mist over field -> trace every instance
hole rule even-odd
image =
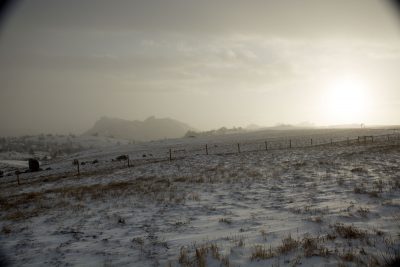
[[[166,266],[170,267],[303,266],[400,266],[400,5],[395,1],[373,0],[269,0],[208,0],[21,0],[0,2],[0,266]]]
[[[128,120],[144,120],[150,116],[175,119],[203,131],[225,127],[245,127],[251,124],[269,126],[307,122],[323,126],[343,124],[390,125],[399,124],[399,100],[400,34],[398,13],[390,1],[365,0],[339,1],[334,2],[307,0],[294,3],[290,1],[185,1],[179,0],[157,1],[123,1],[85,0],[80,2],[39,0],[35,1],[16,1],[2,21],[0,48],[0,79],[2,83],[0,94],[0,136],[47,133],[66,134],[82,134],[103,116]]]

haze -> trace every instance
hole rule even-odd
[[[272,125],[279,123],[295,124],[306,121],[321,125],[356,123],[375,124],[400,124],[400,74],[400,38],[399,17],[394,8],[387,2],[379,0],[339,1],[237,1],[233,0],[205,1],[182,0],[154,1],[65,1],[21,1],[10,10],[2,24],[0,39],[0,135],[43,133],[81,133],[90,128],[101,115],[131,120],[152,116],[176,118],[202,131],[223,126]]]

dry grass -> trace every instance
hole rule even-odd
[[[228,218],[220,218],[219,221],[220,223],[224,223],[229,225],[232,224],[232,220]]]
[[[214,259],[220,262],[220,266],[230,267],[229,256],[224,256],[220,254],[220,250],[217,244],[211,243],[209,244],[195,245],[192,257],[189,251],[185,246],[181,248],[179,257],[178,261],[181,266],[185,266],[187,267],[191,266],[202,267],[207,267],[207,257],[210,255]]]
[[[348,250],[342,252],[344,253],[340,253],[339,256],[342,260],[350,262],[356,261],[357,260],[357,256],[356,255],[353,251],[354,250],[350,249]]]
[[[354,193],[359,194],[365,194],[367,192],[364,186],[365,185],[357,185],[359,186],[355,186],[353,190]]]
[[[230,261],[228,256],[222,256],[220,260],[220,266],[225,267],[230,267]]]
[[[32,217],[38,216],[39,212],[37,210],[31,211],[25,211],[23,212],[18,210],[18,211],[8,213],[4,218],[4,219],[12,221],[19,221],[26,220]]]
[[[292,238],[290,234],[288,236],[283,239],[282,240],[282,244],[276,248],[279,253],[285,254],[293,250],[298,248],[300,243],[299,241]]]
[[[380,193],[382,193],[384,188],[384,184],[382,180],[377,180],[379,181],[374,181],[374,187],[377,188]]]
[[[183,247],[181,247],[178,261],[182,266],[190,266],[190,261],[187,248]]]
[[[370,211],[368,208],[359,207],[357,210],[357,213],[361,216],[366,218],[368,215]]]
[[[341,223],[337,223],[333,226],[337,234],[343,238],[348,239],[356,239],[365,238],[367,233],[364,231],[355,227],[356,226],[350,225],[345,225]]]
[[[195,251],[195,256],[196,262],[198,267],[206,267],[207,262],[208,248],[205,246],[201,246],[203,247],[196,248]]]
[[[301,242],[301,245],[304,251],[304,256],[308,257],[315,256],[321,254],[318,252],[325,252],[319,246],[320,238],[318,237],[312,238],[314,237],[309,236],[305,236]]]
[[[262,230],[261,228],[260,233],[264,241],[268,240],[267,239],[267,233],[263,228]]]
[[[382,253],[383,263],[382,265],[389,267],[395,267],[400,266],[400,248],[398,247],[389,247],[391,248],[387,248],[386,252],[383,255]]]
[[[88,199],[105,201],[110,198],[121,198],[131,196],[146,197],[159,202],[184,203],[186,199],[184,195],[177,193],[177,188],[171,186],[168,179],[157,179],[154,177],[141,177],[133,181],[127,182],[113,182],[106,184],[99,184],[72,186],[55,188],[38,192],[24,193],[0,198],[0,207],[1,211],[5,212],[4,219],[14,221],[24,220],[41,214],[53,208],[61,207],[64,209],[68,207],[78,211],[77,206],[70,200],[75,200],[81,202]],[[194,195],[193,200],[199,200],[199,196]]]
[[[253,247],[250,259],[252,260],[250,261],[259,260],[264,260],[272,258],[276,255],[275,254],[272,249],[271,246],[268,250],[265,246],[259,245],[257,245]]]

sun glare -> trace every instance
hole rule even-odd
[[[343,79],[337,80],[329,84],[322,103],[324,112],[327,118],[325,119],[331,124],[363,123],[368,111],[368,104],[370,100],[366,86],[362,81],[354,79]]]

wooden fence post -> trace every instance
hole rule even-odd
[[[15,172],[15,173],[17,177],[17,184],[20,185],[20,178],[19,180],[20,171],[18,170],[16,171]]]
[[[237,145],[238,149],[238,153],[240,153],[240,144],[238,143]]]
[[[313,139],[311,137],[310,142],[311,146],[313,146]]]
[[[266,140],[265,142],[265,149],[267,152],[268,148],[268,144]]]
[[[208,145],[207,144],[205,145],[206,155],[208,155]]]
[[[74,159],[73,164],[77,166],[77,171],[79,177],[80,174],[80,163],[78,159]]]
[[[292,142],[290,138],[289,143],[289,148],[292,148]]]
[[[172,158],[172,150],[170,147],[169,152],[169,159],[171,162]]]

